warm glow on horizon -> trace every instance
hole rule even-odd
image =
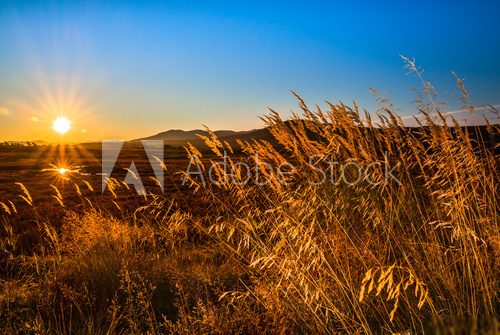
[[[71,123],[67,118],[63,117],[58,117],[53,123],[53,130],[58,133],[60,134],[64,134],[68,132],[71,128]]]

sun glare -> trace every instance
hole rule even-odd
[[[71,128],[71,123],[67,118],[63,117],[58,117],[53,123],[53,130],[58,133],[60,134],[64,134],[68,132]]]
[[[58,172],[60,175],[64,175],[69,171],[65,168],[60,168],[59,167]]]

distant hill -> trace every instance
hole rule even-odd
[[[165,142],[165,144],[176,147],[186,145],[188,142],[201,149],[206,148],[203,142],[197,135],[210,136],[207,131],[198,129],[186,131],[174,129],[159,133],[155,135],[130,141],[132,143],[144,140],[161,140]],[[242,131],[220,130],[214,131],[220,140],[223,140],[229,143],[234,147],[238,147],[237,140],[249,141],[263,139],[270,141],[273,139],[268,129],[262,128],[264,129],[256,129],[248,131]]]
[[[196,135],[201,135],[208,136],[209,134],[207,131],[199,129],[186,131],[177,129],[174,129],[159,133],[155,135],[143,138],[136,140],[152,140],[175,141],[188,141],[198,139],[200,138]],[[219,130],[214,133],[219,137],[224,137],[237,134],[238,133],[243,133],[245,132],[240,132],[228,130]]]

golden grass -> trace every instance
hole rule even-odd
[[[430,102],[417,107],[427,120],[427,125],[413,132],[404,127],[393,106],[383,99],[377,126],[356,107],[330,104],[328,111],[311,111],[297,95],[303,114],[285,123],[275,111],[263,119],[283,150],[263,142],[241,143],[244,151],[276,167],[286,159],[294,162],[294,180],[302,181],[285,188],[277,177],[260,170],[272,181],[266,187],[256,187],[251,183],[245,186],[224,182],[222,167],[213,165],[221,186],[210,185],[206,191],[217,198],[219,188],[225,191],[219,200],[225,217],[209,227],[210,234],[217,236],[230,254],[237,257],[257,279],[248,289],[265,307],[307,332],[329,332],[342,329],[349,332],[364,332],[423,330],[431,316],[482,316],[494,319],[498,312],[498,244],[497,159],[492,150],[477,145],[452,117],[446,117],[438,107],[430,85],[423,83]],[[307,161],[310,156],[333,156],[339,163],[354,160],[364,167],[383,158],[382,153],[390,160],[399,164],[398,175],[399,183],[340,185],[332,186],[329,182],[312,186],[305,181],[318,172]],[[220,158],[226,146],[212,136],[204,141]],[[372,180],[382,181],[383,170],[373,171]],[[491,126],[488,131],[498,135],[498,126]],[[198,179],[191,178],[190,183],[202,188]],[[420,75],[413,63],[408,60],[410,69]],[[239,168],[229,161],[229,170]],[[436,114],[440,124],[433,120],[432,114]],[[225,198],[229,191],[231,204]]]
[[[61,230],[56,230],[47,222],[39,222],[44,231],[43,239],[33,255],[25,255],[9,260],[1,284],[2,330],[7,333],[19,330],[36,334],[116,334],[202,333],[207,334],[244,333],[415,333],[462,330],[495,333],[498,329],[498,294],[500,258],[497,158],[493,151],[480,145],[452,119],[442,113],[431,86],[422,80],[427,101],[420,101],[418,109],[427,120],[426,126],[412,131],[403,126],[394,106],[382,96],[377,97],[381,105],[377,122],[355,105],[329,104],[329,110],[311,109],[297,96],[302,113],[285,122],[274,110],[263,119],[279,145],[272,145],[264,141],[240,142],[247,162],[252,162],[257,152],[261,161],[275,167],[287,161],[294,164],[292,175],[274,175],[260,165],[260,173],[272,181],[263,186],[243,182],[246,178],[229,144],[222,141],[212,132],[204,140],[218,158],[229,151],[228,168],[234,169],[236,182],[229,182],[215,159],[202,167],[203,171],[213,170],[220,183],[203,185],[199,179],[185,176],[196,191],[203,193],[212,203],[213,216],[195,219],[188,213],[177,210],[174,202],[159,196],[147,195],[148,204],[128,213],[115,202],[123,217],[118,218],[90,206],[83,215],[68,211]],[[328,166],[327,156],[343,163],[353,161],[364,167],[381,160],[398,164],[397,182],[384,183],[383,165],[374,165],[369,177],[380,184],[359,183],[334,185],[328,182],[314,185],[308,182],[321,177],[308,158],[317,155],[317,166]],[[2,248],[13,249],[14,232],[7,226]],[[108,188],[116,200],[123,183],[110,178]],[[186,149],[190,158],[200,163],[201,153],[190,144]],[[14,204],[0,203],[9,216],[17,214]],[[33,200],[24,186],[20,184],[23,200],[32,206]],[[409,69],[422,77],[414,63],[406,58]],[[288,185],[279,182],[279,177],[291,177],[295,183]],[[54,186],[56,200],[64,207],[62,194]],[[489,131],[498,135],[498,127],[489,125]],[[75,184],[80,199],[83,191]],[[468,94],[459,79],[466,100]],[[91,193],[92,186],[84,181]]]

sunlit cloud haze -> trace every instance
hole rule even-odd
[[[474,105],[495,104],[500,103],[500,24],[498,18],[499,2],[409,2],[405,3],[301,2],[252,2],[241,4],[233,2],[133,1],[108,2],[88,1],[1,1],[0,9],[0,140],[35,140],[58,141],[62,137],[51,129],[56,117],[64,116],[71,120],[72,128],[64,137],[64,141],[86,141],[102,139],[130,139],[149,135],[172,128],[195,129],[205,124],[215,129],[249,129],[263,126],[257,116],[265,114],[268,106],[286,115],[297,105],[289,90],[297,91],[308,103],[324,105],[323,100],[350,102],[354,99],[363,107],[373,111],[376,105],[369,87],[377,88],[386,93],[406,116],[414,111],[412,87],[419,86],[416,78],[407,75],[399,55],[415,57],[427,80],[432,82],[451,111],[460,110],[459,94],[450,71],[454,70],[464,79]]]

